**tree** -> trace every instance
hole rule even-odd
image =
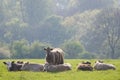
[[[44,49],[48,44],[45,44],[38,41],[35,41],[31,44],[30,49],[30,53],[28,55],[29,58],[45,58],[45,54]]]
[[[39,30],[39,39],[41,39],[41,42],[46,42],[51,44],[57,47],[58,46],[64,42],[65,40],[69,38],[69,34],[67,34],[66,29],[61,25],[62,19],[62,17],[58,16],[51,16],[47,18],[42,25]]]
[[[1,0],[0,7],[1,7],[0,10],[1,11],[0,16],[1,16],[0,19],[1,20],[3,21],[0,21],[0,32],[1,34],[0,39],[8,43],[9,43],[14,40],[19,39],[23,36],[22,35],[21,33],[23,33],[22,31],[23,27],[26,27],[27,25],[24,21],[23,23],[22,16],[21,18],[22,14],[20,4],[20,0],[15,1],[17,0],[5,0],[7,1]]]
[[[25,12],[27,22],[26,20],[26,22],[33,26],[36,26],[42,21],[49,15],[52,13],[52,8],[51,10],[52,4],[52,0],[23,0],[23,4]]]
[[[114,0],[95,0],[97,1],[93,0],[89,1],[90,0],[70,0],[69,2],[68,9],[69,13],[68,11],[68,15],[72,15],[79,12],[80,13],[81,13],[88,10],[102,9],[104,8],[113,6]]]
[[[83,53],[84,52],[84,48],[82,44],[78,41],[65,41],[67,42],[63,43],[62,47],[65,52],[65,57],[68,58],[79,58],[79,54]]]
[[[80,54],[80,58],[85,59],[93,59],[97,57],[99,57],[95,55],[95,54],[87,52],[82,52],[84,53]]]
[[[106,36],[108,45],[110,50],[110,52],[109,56],[112,58],[116,58],[118,56],[115,56],[115,52],[116,54],[115,50],[119,40],[120,40],[120,17],[119,19],[120,15],[120,9],[118,8],[109,8],[102,10],[102,12],[98,15],[97,20],[96,22],[98,27],[96,28],[105,34],[103,35]]]
[[[23,58],[27,58],[27,54],[29,54],[29,45],[27,40],[23,39],[22,40],[18,40],[13,42],[10,47],[12,55],[12,58],[18,58],[16,59]]]
[[[9,49],[5,48],[0,48],[0,59],[5,59],[10,58],[11,54]]]

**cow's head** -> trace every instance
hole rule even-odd
[[[46,55],[46,61],[49,63],[51,63],[52,57],[53,59],[52,55],[51,50],[53,50],[53,48],[51,48],[47,47],[49,48],[44,48],[44,50],[45,50],[47,54]]]
[[[53,48],[48,47],[43,49],[47,52],[47,54],[51,52],[52,49],[53,51]]]
[[[20,71],[22,66],[22,64],[16,63],[13,61],[9,62],[3,62],[7,67],[8,71]]]

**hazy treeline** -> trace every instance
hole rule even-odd
[[[45,47],[51,46],[52,47],[58,47],[62,48],[65,52],[65,58],[116,58],[120,58],[120,5],[120,1],[118,0],[64,0],[0,0],[0,59],[7,58],[43,58],[45,57],[45,53],[43,49]]]

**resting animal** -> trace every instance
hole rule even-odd
[[[28,62],[24,64],[21,68],[22,71],[43,71],[44,67],[44,65],[43,64],[31,63]]]
[[[92,67],[90,62],[86,61],[88,62],[83,62],[78,64],[77,69],[77,70],[88,71],[92,71],[93,69],[93,67]]]
[[[51,72],[57,72],[64,71],[71,70],[71,64],[68,63],[56,65],[52,65],[48,63],[47,62],[44,66],[44,71]]]
[[[113,64],[101,63],[100,61],[96,61],[96,63],[94,65],[94,69],[97,70],[106,70],[111,69],[115,70],[116,68]]]
[[[21,66],[22,68],[23,63],[19,61],[20,63],[17,62],[16,64],[15,61],[10,61],[12,62],[3,62],[7,67],[8,71],[21,71]]]

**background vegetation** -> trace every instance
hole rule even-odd
[[[54,47],[58,47],[62,48],[65,52],[65,58],[88,58],[86,59],[95,58],[110,58],[114,59],[116,58],[120,58],[120,4],[120,0],[90,0],[92,1],[86,0],[0,0],[0,59],[9,58],[43,58],[45,57],[45,53],[42,48],[49,46]]]

